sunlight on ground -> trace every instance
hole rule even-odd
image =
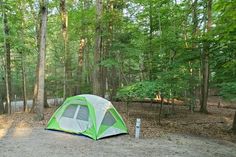
[[[15,127],[13,132],[12,135],[14,137],[24,137],[29,136],[32,132],[32,128],[31,128],[23,121],[19,121],[21,122],[17,123],[16,127]]]
[[[30,125],[26,122],[23,120],[16,117],[15,118],[13,114],[12,116],[13,118],[11,119],[7,116],[0,116],[0,140],[5,137],[7,136],[16,137],[24,137],[28,136],[32,133],[32,129]]]
[[[234,121],[230,118],[225,116],[223,118],[224,123],[227,124],[232,124],[233,122]]]
[[[20,137],[26,137],[31,135],[32,131],[32,129],[30,128],[15,128],[13,132],[13,135],[12,136],[17,138]]]
[[[2,139],[6,134],[7,130],[1,129],[0,130],[0,139]]]
[[[6,124],[8,125],[4,125],[1,129],[0,127],[0,139],[1,139],[6,136],[8,132],[12,125],[13,121],[11,121]]]

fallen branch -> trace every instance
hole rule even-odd
[[[179,123],[179,125],[190,125],[195,124],[199,125],[206,124],[211,124],[224,123],[224,121],[214,121],[216,122],[212,121],[214,122],[195,122],[183,123]]]

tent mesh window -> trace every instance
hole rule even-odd
[[[89,117],[89,111],[87,106],[80,106],[76,119],[86,121],[88,121]]]
[[[111,126],[116,123],[116,121],[112,114],[111,115],[110,111],[107,111],[103,119],[102,124],[102,125]]]
[[[86,101],[80,100],[76,100],[76,103],[82,105],[86,105],[88,103]]]
[[[71,104],[73,105],[69,105],[64,112],[62,116],[65,117],[69,118],[73,118],[75,113],[78,106],[79,105]]]

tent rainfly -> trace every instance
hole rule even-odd
[[[111,103],[111,102],[101,97],[93,95],[85,94],[84,95],[80,95],[67,98],[65,102],[58,108],[49,121],[47,125],[46,129],[55,130],[78,134],[82,134],[90,137],[95,140],[102,138],[119,134],[128,133],[128,130],[121,116],[120,115]]]

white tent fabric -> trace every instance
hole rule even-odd
[[[107,100],[95,95],[85,94],[79,96],[85,97],[94,107],[95,111],[95,112],[97,116],[96,117],[97,131],[98,133],[98,129],[99,129],[106,112],[109,108],[113,107],[113,106],[110,101]]]

